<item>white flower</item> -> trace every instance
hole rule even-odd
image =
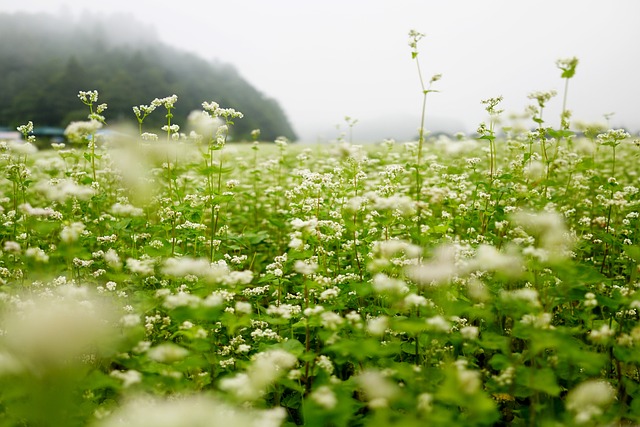
[[[122,265],[120,258],[117,252],[112,248],[110,248],[103,254],[103,258],[108,265],[113,268],[119,269]]]
[[[176,294],[172,294],[166,295],[163,304],[164,307],[170,309],[174,309],[178,307],[196,307],[200,306],[203,302],[199,297],[185,292],[179,292]],[[212,302],[209,300],[205,300],[204,303],[207,306],[216,306],[216,304],[209,304]]]
[[[287,370],[293,367],[297,362],[297,358],[283,349],[275,349],[259,353],[254,356],[254,360],[245,373],[239,373],[232,377],[222,379],[219,384],[220,389],[231,393],[236,396],[239,400],[250,401],[260,398],[264,393],[269,385],[285,374]]]
[[[405,294],[409,292],[409,289],[405,282],[399,279],[392,278],[382,273],[377,273],[373,278],[372,284],[375,291],[380,293],[385,292],[400,294]]]
[[[303,250],[304,248],[304,242],[300,239],[296,237],[292,238],[288,246],[293,249],[298,250]]]
[[[154,274],[154,270],[155,260],[151,258],[147,258],[139,260],[132,258],[128,258],[126,262],[127,268],[133,273],[142,275],[147,276]]]
[[[88,136],[95,134],[103,125],[100,121],[93,119],[89,121],[74,121],[70,123],[67,127],[64,132],[65,136],[72,142],[79,143],[85,143],[89,142]]]
[[[535,289],[529,288],[524,288],[511,291],[507,291],[503,290],[500,297],[506,301],[521,301],[526,302],[532,307],[538,307],[541,305],[538,297],[538,293]]]
[[[322,301],[331,300],[337,298],[340,292],[340,288],[336,286],[333,287],[325,290],[319,295],[319,299]]]
[[[294,270],[299,273],[307,276],[312,274],[316,271],[318,267],[317,263],[308,261],[306,262],[301,260],[297,260],[294,265]]]
[[[305,309],[304,309],[303,313],[305,316],[309,317],[320,314],[324,311],[324,307],[320,305],[317,305],[313,307],[309,307]]]
[[[420,285],[439,285],[447,283],[460,271],[456,264],[456,250],[454,246],[447,245],[439,247],[436,251],[435,255],[431,261],[415,266],[411,266],[406,269],[407,276]]]
[[[554,328],[551,322],[553,317],[551,313],[547,313],[531,314],[529,313],[522,316],[521,322],[532,326],[539,329],[552,329]]]
[[[237,301],[235,305],[235,308],[236,312],[240,313],[249,314],[252,312],[252,307],[251,303],[242,301]]]
[[[18,206],[19,209],[27,215],[29,216],[50,217],[50,218],[61,217],[61,213],[54,211],[51,207],[41,208],[36,208],[32,207],[29,203],[25,203]]]
[[[327,311],[320,314],[322,325],[323,327],[331,330],[335,330],[344,323],[344,319],[338,313]]]
[[[154,107],[158,107],[163,105],[168,109],[174,108],[174,104],[176,103],[178,99],[177,95],[171,95],[173,96],[162,98],[156,98],[150,103]]]
[[[513,222],[521,227],[526,233],[535,238],[536,242],[536,249],[544,251],[544,256],[537,256],[544,262],[549,261],[553,262],[567,258],[570,254],[570,250],[573,243],[573,239],[565,225],[562,215],[555,212],[542,212],[538,213],[524,212],[519,212],[513,215]]]
[[[25,255],[30,258],[33,258],[35,261],[43,263],[47,263],[49,261],[49,257],[41,248],[37,247],[30,247],[25,251]]]
[[[80,236],[85,229],[85,225],[80,222],[75,222],[67,226],[66,226],[61,230],[60,235],[61,240],[66,243],[72,243],[78,240]]]
[[[19,253],[21,250],[20,244],[14,241],[7,240],[4,244],[4,251],[8,252]]]
[[[80,200],[86,200],[95,194],[95,190],[91,187],[80,185],[70,179],[62,179],[60,180],[42,181],[36,184],[35,188],[44,193],[49,200],[62,202],[70,198],[74,198]]]
[[[113,377],[119,379],[123,381],[123,387],[125,388],[129,387],[134,384],[140,383],[142,379],[142,374],[135,370],[131,370],[123,371],[114,370],[109,375]]]
[[[286,137],[280,136],[274,140],[276,146],[282,149],[288,145],[288,140]]]
[[[27,155],[36,153],[38,151],[37,147],[30,142],[10,141],[9,144],[9,149],[14,153],[20,155]],[[31,137],[34,138],[36,137]]]
[[[111,208],[111,213],[116,216],[142,216],[144,213],[143,209],[134,206],[130,204],[115,203]]]
[[[611,329],[607,324],[603,324],[599,329],[593,329],[589,334],[589,339],[597,343],[606,343],[609,339],[615,335],[615,330]]]
[[[458,369],[457,372],[461,391],[466,394],[473,394],[477,392],[480,388],[482,384],[480,373],[479,371],[471,370],[466,368],[465,365],[456,363]]]
[[[575,420],[579,423],[585,423],[602,414],[605,408],[612,403],[615,398],[615,390],[609,383],[603,380],[587,380],[569,391],[566,398],[566,408],[575,414]]]
[[[439,315],[426,319],[426,324],[433,330],[443,332],[449,332],[451,329],[451,324],[442,317],[442,316]]]
[[[404,255],[409,259],[417,258],[422,254],[422,250],[420,247],[405,241],[396,239],[389,239],[391,240],[377,241],[373,243],[372,253],[379,255],[383,258],[390,259],[399,255]]]
[[[393,195],[389,197],[380,197],[376,192],[369,192],[364,195],[371,204],[373,209],[377,211],[390,211],[397,212],[403,216],[409,216],[415,213],[415,203],[411,197],[404,195]]]
[[[186,396],[172,396],[170,399],[146,396],[127,401],[107,417],[97,422],[96,427],[167,427],[188,426],[193,427],[216,426],[243,427],[280,427],[287,416],[284,408],[278,407],[273,409],[263,410],[235,407],[203,394]]]
[[[124,314],[126,315],[122,316],[119,323],[124,327],[129,328],[137,326],[141,323],[140,317],[138,315],[134,314]]]
[[[23,134],[28,134],[33,132],[33,127],[34,129],[33,123],[32,121],[28,121],[27,124],[18,126],[16,129],[17,129],[17,131]]]
[[[165,363],[170,363],[182,360],[189,354],[188,350],[175,344],[169,343],[164,343],[157,346],[150,348],[147,352],[147,356],[151,359],[158,362]]]
[[[334,368],[333,364],[330,359],[330,358],[325,355],[321,355],[317,358],[316,362],[316,366],[323,370],[328,374],[330,375],[334,372]]]
[[[479,328],[475,326],[466,326],[460,329],[460,331],[461,335],[466,339],[470,340],[474,340],[478,338],[479,334]]]
[[[179,132],[180,126],[176,124],[172,124],[174,125],[166,125],[162,126],[161,130],[166,131],[164,132],[174,133],[174,134]]]
[[[78,97],[82,102],[86,104],[90,104],[98,101],[98,92],[97,90],[93,90],[91,91],[79,91],[78,93]]]
[[[272,315],[279,316],[285,319],[290,319],[294,316],[298,315],[301,311],[301,307],[299,305],[285,304],[281,304],[277,305],[269,305],[266,311],[267,314]]]
[[[384,316],[381,316],[369,319],[368,319],[366,328],[368,332],[372,335],[378,336],[382,336],[385,332],[389,325],[389,321],[388,317]]]
[[[5,349],[20,360],[22,364],[37,374],[48,368],[66,366],[76,358],[90,351],[98,354],[104,351],[112,345],[116,333],[114,312],[91,294],[88,288],[69,285],[60,285],[45,296],[26,301],[18,309],[7,312],[1,320],[4,331],[3,342]]]
[[[422,394],[418,395],[417,402],[418,400],[417,407],[418,411],[422,412],[423,413],[427,413],[431,412],[432,409],[433,395],[429,393],[420,393]]]
[[[336,406],[338,402],[337,398],[331,389],[328,386],[324,385],[319,387],[310,394],[310,398],[317,404],[327,410],[332,410]]]
[[[470,261],[466,267],[466,271],[490,271],[499,272],[509,277],[516,278],[522,274],[523,270],[523,263],[521,258],[515,253],[500,253],[494,246],[483,244],[478,247],[475,257]]]
[[[528,163],[523,172],[526,177],[535,181],[539,180],[543,178],[545,172],[545,168],[543,163],[537,160],[533,160]]]
[[[398,394],[399,390],[397,385],[387,378],[380,372],[371,370],[365,370],[356,377],[356,380],[362,389],[368,401],[369,406],[373,409],[387,407],[391,400]]]
[[[228,267],[224,261],[212,263],[203,258],[198,258],[183,257],[179,258],[168,258],[163,264],[162,270],[164,274],[176,277],[184,277],[189,275],[193,275],[213,283],[219,283],[231,285],[244,284],[250,283],[253,278],[253,274],[250,270],[240,271],[230,271]]]
[[[427,300],[425,297],[418,295],[414,293],[411,293],[404,298],[404,304],[408,307],[415,307],[426,306],[427,304]]]

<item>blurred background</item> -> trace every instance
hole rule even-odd
[[[417,135],[422,97],[418,74],[408,46],[408,33],[412,28],[427,35],[419,44],[419,60],[426,80],[438,72],[443,75],[428,98],[426,127],[430,132],[471,133],[487,117],[480,100],[503,95],[504,117],[522,114],[531,102],[526,96],[533,91],[557,90],[558,95],[550,101],[544,116],[549,126],[559,127],[564,83],[555,64],[556,59],[577,56],[580,62],[569,85],[568,108],[573,111],[572,122],[598,122],[636,132],[640,129],[640,85],[637,77],[640,61],[636,45],[640,37],[640,2],[633,0],[543,0],[533,1],[489,0],[399,0],[302,1],[298,0],[179,1],[115,0],[96,4],[78,0],[25,0],[0,2],[0,125],[7,130],[31,119],[39,129],[63,127],[71,120],[84,120],[87,108],[76,99],[78,90],[100,90],[100,101],[110,105],[105,115],[109,124],[125,120],[136,122],[130,107],[150,103],[151,99],[177,94],[176,123],[180,122],[203,101],[215,101],[246,113],[236,124],[236,138],[247,137],[252,128],[261,128],[264,141],[281,135],[304,142],[329,142],[348,130],[347,116],[358,122],[352,128],[353,142],[378,141],[385,138],[412,139]],[[163,114],[154,114],[145,123],[152,129],[164,121]]]

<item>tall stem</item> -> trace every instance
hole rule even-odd
[[[562,130],[564,130],[568,129],[568,121],[565,116],[566,114],[566,107],[567,101],[568,87],[569,79],[565,77],[565,84],[563,98],[562,110],[561,117],[561,126]]]
[[[416,200],[418,203],[418,210],[421,199],[421,195],[422,179],[420,170],[422,163],[422,156],[424,141],[424,129],[426,110],[426,102],[428,91],[425,86],[418,58],[416,57],[415,59],[420,82],[423,95],[421,113],[421,118],[419,130],[418,147],[416,167]]]
[[[494,127],[494,123],[493,118],[490,123],[490,130],[491,139],[489,140],[490,144],[490,181],[489,185],[492,186],[495,172],[496,170],[496,151],[495,146]]]
[[[353,233],[354,249],[354,254],[356,262],[358,268],[359,276],[361,281],[363,280],[362,267],[360,259],[358,252],[357,217],[357,208],[353,215],[353,223],[354,229]],[[357,187],[358,183],[357,176],[357,170],[354,165],[354,176],[353,180],[354,190],[354,197],[357,197],[358,193]]]
[[[610,231],[610,227],[613,205],[612,203],[614,195],[613,187],[610,192],[610,202],[608,211],[607,215],[606,228],[605,230],[608,234]],[[605,243],[605,248],[602,262],[600,272],[602,273],[606,265],[606,260],[608,256],[609,252],[609,243]],[[613,160],[612,158],[612,178],[616,179],[615,178],[616,149],[615,144],[612,147]]]
[[[96,136],[94,132],[91,136],[91,161],[92,169],[93,181],[97,181],[96,173],[95,156],[95,146],[96,140],[95,142]]]

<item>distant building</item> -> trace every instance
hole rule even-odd
[[[5,141],[14,140],[20,140],[21,138],[21,133],[16,130],[11,130],[10,128],[0,127],[0,141],[5,140]]]
[[[64,139],[65,137],[63,128],[51,127],[44,126],[42,127],[34,127],[33,134],[35,136],[38,138],[41,137],[49,139],[60,138]]]

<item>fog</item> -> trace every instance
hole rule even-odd
[[[302,141],[320,141],[333,139],[346,128],[345,115],[358,120],[353,129],[354,140],[413,138],[417,133],[422,95],[415,62],[411,58],[407,34],[411,28],[427,35],[419,44],[419,59],[425,78],[439,72],[444,76],[432,87],[440,92],[428,94],[426,129],[471,132],[486,118],[480,100],[503,95],[505,114],[524,112],[529,92],[554,89],[558,91],[545,113],[549,125],[558,126],[564,83],[555,64],[556,59],[575,56],[580,60],[576,75],[569,83],[568,106],[573,112],[573,121],[604,122],[604,115],[612,113],[609,126],[640,130],[638,69],[640,61],[635,44],[640,38],[640,2],[633,0],[544,0],[540,1],[474,0],[433,1],[429,0],[333,0],[313,1],[288,0],[194,1],[169,2],[112,0],[96,4],[73,0],[25,0],[0,3],[0,12],[51,12],[81,19],[88,14],[125,13],[137,18],[146,31],[155,32],[162,41],[208,59],[230,63],[255,87],[280,103]],[[117,32],[128,37],[126,29]]]

